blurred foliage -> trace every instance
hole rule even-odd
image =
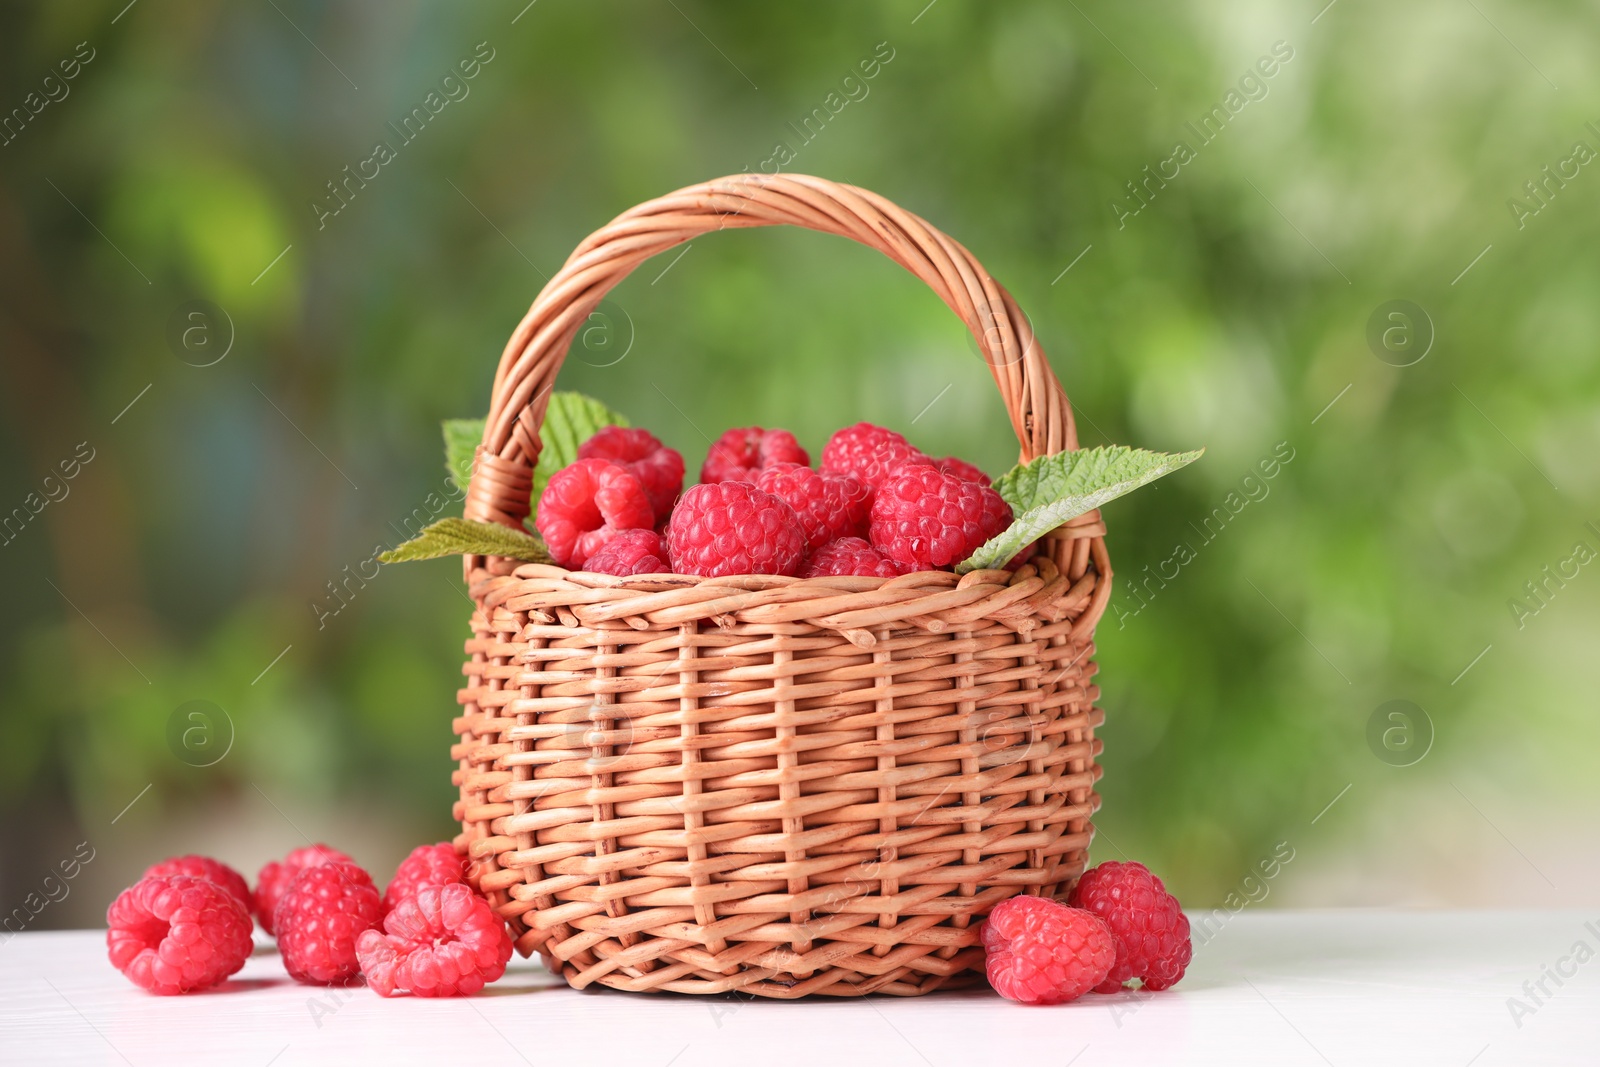
[[[587,233],[633,203],[793,151],[790,167],[870,187],[929,219],[968,245],[1027,309],[1075,403],[1084,442],[1209,451],[1203,463],[1107,509],[1118,590],[1099,634],[1106,770],[1097,858],[1144,858],[1192,904],[1213,904],[1279,839],[1297,840],[1345,783],[1359,783],[1317,832],[1378,820],[1399,779],[1516,782],[1536,795],[1591,800],[1597,579],[1584,569],[1519,628],[1507,602],[1571,552],[1600,512],[1600,312],[1593,166],[1557,186],[1521,228],[1506,201],[1600,135],[1589,125],[1600,67],[1578,3],[1361,5],[1289,4],[966,2],[801,5],[562,3],[106,3],[5,6],[0,108],[58,95],[0,145],[1,509],[22,505],[84,440],[96,457],[0,550],[0,806],[7,871],[27,867],[54,833],[99,832],[149,782],[146,821],[256,789],[323,808],[359,802],[403,839],[449,834],[451,720],[467,606],[453,561],[371,572],[366,563],[445,490],[438,422],[483,414],[502,343],[543,281]],[[974,344],[930,293],[879,255],[815,233],[722,233],[644,267],[614,292],[561,379],[652,428],[697,467],[710,433],[755,422],[792,428],[814,451],[838,425],[871,418],[1000,472],[1016,450]],[[1429,760],[1403,771],[1375,760],[1363,737],[1371,710],[1397,696],[1427,708],[1438,731]],[[171,709],[194,698],[221,704],[237,728],[230,756],[204,769],[175,760],[165,738]],[[1398,297],[1423,305],[1438,333],[1427,359],[1402,369],[1378,360],[1365,339],[1372,311]],[[226,311],[234,343],[214,366],[179,360],[167,339],[182,305],[202,298]],[[482,42],[494,55],[411,143],[391,130]],[[399,147],[335,215],[330,189],[382,139]],[[1128,185],[1171,158],[1180,139],[1194,155],[1134,213]],[[1132,591],[1183,542],[1194,556],[1141,607]],[[1208,144],[1189,130],[1237,88],[1248,102]],[[799,125],[836,92],[858,94],[808,140]],[[1201,528],[1233,492],[1244,504],[1209,540]],[[1293,53],[1270,77],[1250,74],[1281,40]],[[852,89],[845,79],[873,56],[891,57]],[[81,41],[94,57],[60,81]],[[1259,477],[1283,441],[1293,460]]]

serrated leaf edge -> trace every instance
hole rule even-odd
[[[1015,518],[1006,530],[987,541],[955,568],[959,575],[975,570],[1001,567],[1030,542],[1073,519],[1194,462],[1204,454],[1205,448],[1189,452],[1169,454],[1167,461],[1149,468],[1138,475],[1084,493],[1057,498],[1029,509]]]

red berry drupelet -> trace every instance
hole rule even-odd
[[[421,885],[413,896],[401,902],[387,917],[382,930],[372,929],[362,935],[357,948],[362,972],[369,986],[385,998],[408,993],[420,997],[470,995],[502,976],[512,951],[512,941],[503,921],[468,885]]]
[[[938,460],[933,463],[941,472],[954,476],[961,480],[985,486],[991,486],[992,482],[988,475],[977,467],[955,456],[951,456]]]
[[[814,471],[808,467],[791,463],[777,463],[762,469],[755,480],[757,487],[782,499],[792,507],[807,535],[807,548],[813,550],[837,538],[858,536],[865,533],[871,498],[870,489],[853,475]]]
[[[282,861],[272,861],[263,866],[258,874],[254,903],[257,918],[268,935],[274,935],[274,913],[279,898],[303,868],[333,862],[354,862],[345,854],[322,843],[291,850]]]
[[[107,947],[111,963],[138,986],[159,995],[174,995],[213,986],[240,970],[252,951],[251,922],[248,910],[230,891],[207,878],[181,875],[147,876],[118,896],[108,910]]]
[[[927,464],[908,464],[886,479],[875,494],[871,512],[870,539],[873,546],[890,559],[916,571],[946,567],[961,562],[985,542],[1005,530],[1012,520],[1012,510],[995,490],[950,476]]]
[[[1163,991],[1181,979],[1192,957],[1191,927],[1176,898],[1167,892],[1162,882],[1142,864],[1114,862],[1103,863],[1082,875],[1068,898],[1071,905],[1097,914],[1109,927],[1116,941],[1116,961],[1105,982],[1097,987],[1098,992],[1117,992],[1131,979],[1141,979],[1144,990]]]
[[[167,859],[148,868],[144,873],[144,878],[183,875],[206,878],[229,892],[249,911],[253,903],[251,892],[247,882],[238,871],[212,858],[198,855],[186,855]]]
[[[330,985],[347,983],[360,972],[355,946],[360,935],[380,924],[383,912],[381,899],[368,873],[353,863],[335,862],[302,869],[278,901],[274,920],[281,957],[290,976],[301,983]]]
[[[712,577],[749,574],[797,575],[805,554],[805,533],[792,508],[782,500],[744,481],[728,481],[691,486],[680,498],[666,527],[666,539],[674,573]]]
[[[1103,983],[1117,956],[1116,944],[1107,926],[1095,915],[1040,896],[1018,895],[996,905],[982,925],[981,936],[987,953],[985,964],[988,981],[1003,997],[1026,1004],[1046,1005],[1071,1001]]]
[[[653,530],[635,529],[620,532],[587,560],[583,567],[587,571],[625,577],[635,575],[670,572],[671,568],[667,561],[668,553],[662,537]]]
[[[555,561],[566,568],[582,569],[590,556],[625,529],[652,529],[655,519],[650,497],[639,477],[623,465],[600,459],[580,459],[553,474],[540,497],[535,524]]]
[[[842,537],[827,543],[812,552],[803,565],[799,576],[805,578],[832,576],[895,577],[903,572],[898,566],[871,546],[867,541],[857,537]]]
[[[664,445],[645,429],[606,426],[578,447],[576,459],[604,459],[628,467],[640,480],[649,496],[657,524],[665,519],[682,488],[685,466],[681,453]]]
[[[877,490],[887,478],[904,465],[911,463],[931,464],[936,462],[914,447],[900,433],[866,422],[862,422],[836,432],[831,436],[822,453],[821,468],[827,472],[853,474],[870,488]]]
[[[809,455],[798,443],[793,434],[785,430],[766,430],[760,427],[729,429],[713,443],[701,470],[700,481],[706,485],[729,480],[753,481],[760,470],[776,463],[793,463],[804,466],[810,464]]]
[[[420,886],[464,883],[466,879],[466,863],[450,842],[441,842],[436,844],[418,846],[402,861],[383,893],[383,911],[386,915],[403,900],[413,896]]]

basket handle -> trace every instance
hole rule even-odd
[[[520,528],[531,507],[532,478],[549,394],[572,340],[607,292],[647,259],[713,230],[786,224],[844,236],[883,253],[925,282],[967,324],[992,372],[1021,447],[1021,461],[1078,447],[1069,402],[1020,307],[963,246],[921,219],[867,190],[811,176],[740,174],[692,186],[631,208],[584,240],[541,291],[507,343],[497,369],[489,413],[464,507],[465,518]]]

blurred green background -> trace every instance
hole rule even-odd
[[[1600,260],[1596,256],[1600,57],[1591,8],[1572,1],[1112,5],[1107,0],[753,5],[723,2],[197,3],[6,4],[0,41],[0,413],[0,589],[0,909],[9,912],[84,840],[95,850],[70,896],[31,918],[32,928],[97,924],[111,895],[162,854],[209,851],[247,871],[310,837],[347,849],[382,878],[409,845],[451,834],[450,727],[469,607],[453,560],[391,568],[332,596],[443,482],[439,420],[483,413],[503,339],[574,244],[627,206],[694,182],[771,163],[873,188],[965,242],[1028,311],[1078,409],[1083,441],[1209,451],[1203,462],[1107,509],[1117,591],[1099,633],[1106,772],[1094,859],[1142,858],[1192,906],[1302,904],[1567,904],[1593,901],[1597,663],[1600,521]],[[698,468],[709,432],[752,423],[792,428],[815,454],[832,428],[869,418],[1000,472],[1016,458],[998,398],[959,323],[921,285],[877,254],[815,233],[763,230],[716,235],[647,265],[612,295],[562,376],[654,430]],[[330,191],[382,141],[395,151],[370,180]],[[394,129],[433,93],[438,112],[410,142]],[[208,701],[227,716],[189,719],[187,701]],[[475,58],[474,78],[442,80]]]

